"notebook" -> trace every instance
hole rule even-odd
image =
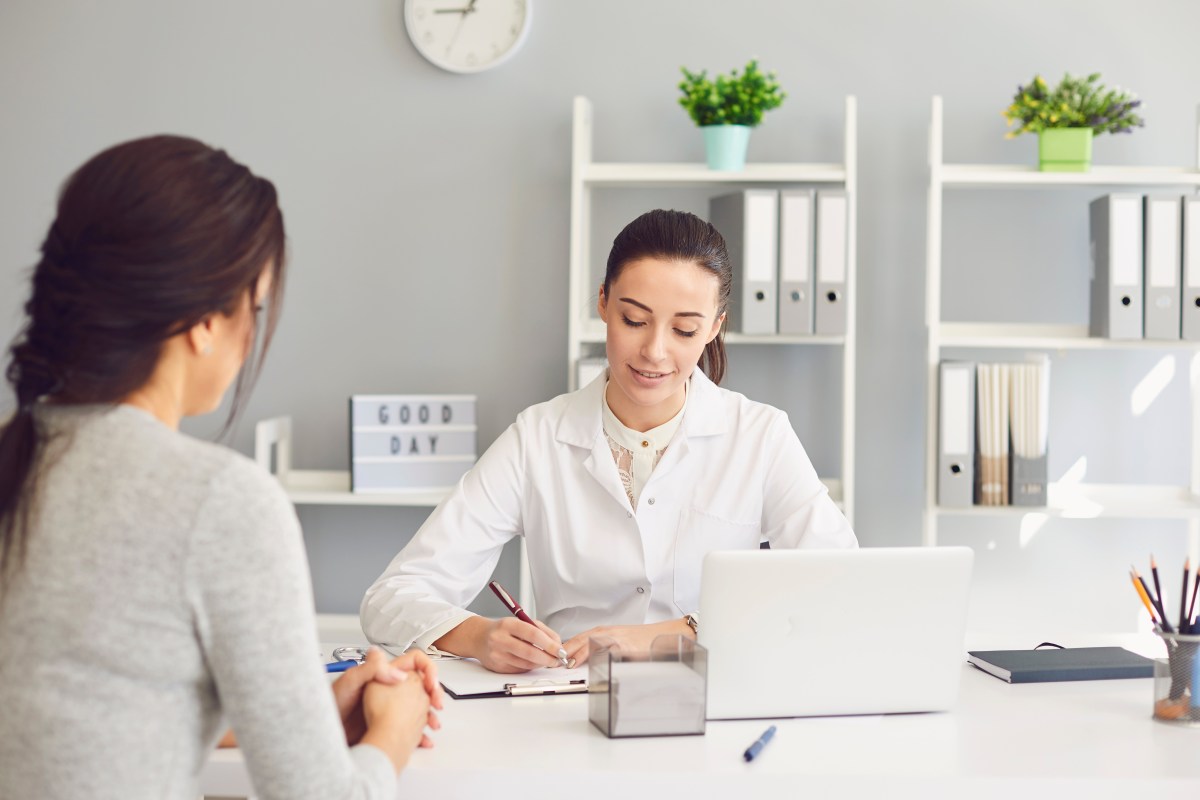
[[[707,554],[702,567],[698,640],[708,651],[708,719],[867,714],[948,710],[955,703],[963,667],[966,613],[973,552],[965,547],[867,548],[852,550],[790,550],[720,551]]]
[[[1051,648],[1024,650],[970,651],[967,659],[972,665],[1009,683],[1019,683],[1141,678],[1153,677],[1153,661],[1119,647],[1090,647],[1086,648]]]

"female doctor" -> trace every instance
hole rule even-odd
[[[589,636],[606,635],[627,648],[644,648],[660,633],[696,634],[702,558],[713,549],[756,549],[764,538],[775,548],[842,548],[858,546],[853,531],[819,479],[784,412],[719,387],[727,363],[721,330],[731,289],[731,266],[724,240],[712,225],[686,212],[654,210],[635,219],[614,239],[598,301],[598,313],[607,325],[607,373],[581,389],[526,409],[486,452],[366,593],[361,609],[363,628],[370,640],[393,648],[422,647],[475,658],[494,671],[517,672],[556,664],[560,644],[577,664],[587,661]],[[505,542],[524,535],[538,620],[536,627],[512,617],[486,619],[464,610],[488,582]]]

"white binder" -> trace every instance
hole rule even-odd
[[[845,190],[821,190],[816,193],[816,270],[815,333],[825,335],[840,335],[846,333],[847,317],[847,235],[848,199]]]
[[[750,334],[773,334],[777,332],[778,248],[778,192],[774,190],[745,190],[737,193],[711,198],[710,203],[710,221],[725,239],[733,267],[733,279],[728,311],[727,330]]]
[[[939,445],[937,491],[937,505],[945,507],[968,507],[973,504],[974,484],[975,416],[975,365],[970,362],[942,361],[939,366]]]
[[[1143,309],[1142,270],[1143,254],[1142,197],[1136,194],[1110,194],[1092,201],[1089,210],[1089,230],[1091,265],[1090,319],[1089,332],[1091,336],[1115,339],[1141,339],[1143,335]]]
[[[1144,299],[1144,335],[1145,339],[1179,340],[1181,328],[1180,308],[1181,290],[1181,201],[1178,195],[1163,196],[1149,195],[1144,198]]]
[[[1191,341],[1200,341],[1200,196],[1185,196],[1183,202],[1182,273],[1183,280],[1181,309],[1182,321],[1182,338]]]
[[[814,329],[813,274],[813,191],[805,189],[788,189],[780,192],[779,296],[778,329],[780,334],[812,334]]]

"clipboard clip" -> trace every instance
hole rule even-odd
[[[587,679],[579,679],[563,682],[543,681],[536,681],[526,684],[508,683],[504,684],[505,693],[510,696],[546,695],[588,692]]]

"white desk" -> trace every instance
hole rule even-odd
[[[1200,797],[1200,729],[1175,728],[1151,719],[1151,679],[1010,685],[965,665],[958,707],[951,713],[778,720],[778,735],[750,765],[741,760],[743,751],[769,723],[762,721],[709,722],[704,736],[609,740],[588,722],[586,695],[448,701],[435,749],[417,752],[399,781],[401,798],[541,798],[625,800],[642,797],[723,798],[797,797],[962,798],[1139,798]],[[238,751],[217,751],[202,775],[205,794],[244,796],[251,790]]]

